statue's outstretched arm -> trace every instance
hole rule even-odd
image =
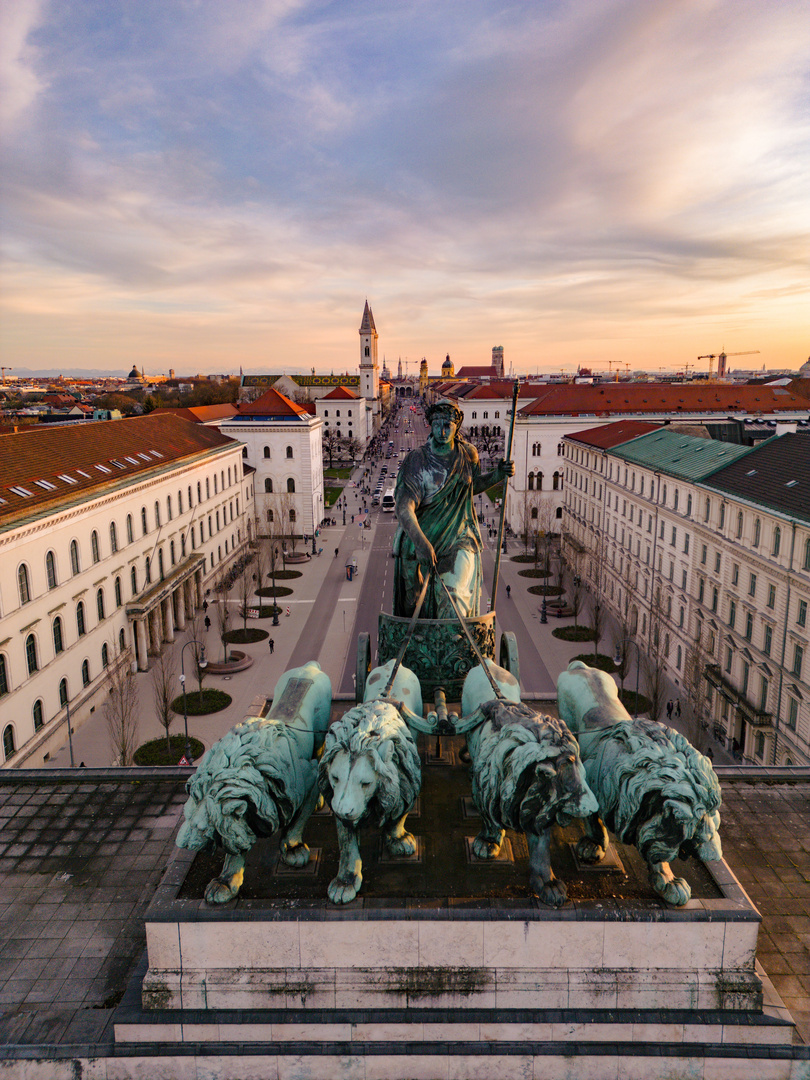
[[[434,549],[430,541],[421,529],[416,514],[416,500],[410,495],[401,493],[397,500],[396,507],[398,523],[408,535],[413,543],[420,564],[428,569],[433,569],[437,562]]]

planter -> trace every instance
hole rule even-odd
[[[254,659],[246,653],[236,650],[230,650],[228,654],[228,661],[209,662],[206,669],[206,673],[217,675],[230,674],[247,669],[253,665]]]

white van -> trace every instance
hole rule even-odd
[[[394,488],[389,488],[383,496],[382,503],[382,508],[383,512],[393,512],[395,509]]]

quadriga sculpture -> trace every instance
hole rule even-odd
[[[604,856],[609,842],[606,824],[623,843],[634,843],[648,864],[650,885],[665,901],[680,907],[690,899],[691,888],[684,878],[675,878],[668,863],[676,857],[693,854],[706,861],[717,861],[723,856],[718,832],[721,791],[711,763],[677,731],[649,719],[632,720],[619,700],[615,682],[609,676],[576,660],[557,679],[559,712],[577,736],[588,781],[597,798],[600,810],[585,821],[587,833],[577,848],[582,861],[599,862]]]
[[[467,739],[472,761],[472,797],[484,824],[472,847],[478,858],[495,858],[499,854],[506,828],[525,833],[530,853],[530,888],[547,906],[560,907],[568,895],[564,883],[555,877],[550,863],[550,836],[553,823],[564,825],[597,812],[597,802],[587,783],[577,744],[566,725],[555,718],[537,714],[519,701],[519,686],[511,673],[489,661],[489,669],[505,698],[498,700],[480,664],[471,670],[465,680],[461,705],[466,724],[477,711],[483,722],[468,733]]]
[[[243,882],[245,856],[257,839],[285,829],[281,844],[281,859],[290,866],[303,866],[309,861],[309,849],[303,841],[303,831],[318,798],[316,753],[320,750],[329,721],[331,706],[331,682],[316,661],[283,673],[276,686],[272,705],[267,718],[249,718],[237,725],[207,751],[187,786],[189,797],[184,809],[185,819],[177,838],[177,846],[199,851],[221,845],[227,852],[222,872],[206,886],[205,899],[210,904],[223,904],[236,896]]]
[[[370,673],[366,692],[367,700],[347,712],[328,729],[317,782],[335,817],[339,846],[338,875],[328,885],[328,897],[333,903],[344,904],[354,900],[362,884],[362,867],[357,830],[368,823],[381,828],[386,847],[392,855],[405,857],[416,853],[416,840],[405,828],[405,820],[421,790],[421,764],[414,739],[394,702],[373,697],[383,691],[394,662]],[[392,698],[408,687],[408,708],[421,716],[422,706],[418,680],[407,668],[400,667],[391,694]]]

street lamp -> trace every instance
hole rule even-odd
[[[194,645],[198,646],[200,651],[197,663],[200,669],[207,667],[207,662],[205,658],[205,646],[193,638],[182,646],[181,651],[181,671],[180,678],[183,694],[183,707],[185,739],[185,758],[190,764],[193,763],[188,733],[187,710],[186,683],[184,668],[184,651],[190,645]]]
[[[638,711],[639,689],[640,655],[640,650],[637,642],[633,639],[628,639],[623,642],[625,649],[630,645],[635,646],[637,652],[636,677],[636,686],[634,706],[633,719],[637,718]],[[621,644],[617,643],[613,661],[615,666],[619,667],[623,665],[627,655],[622,653]]]
[[[272,580],[273,595],[272,599],[273,605],[273,620],[272,625],[275,627],[279,626],[278,613],[278,608],[276,602],[276,562],[278,555],[278,549],[274,544],[271,564],[272,568],[271,572]]]

